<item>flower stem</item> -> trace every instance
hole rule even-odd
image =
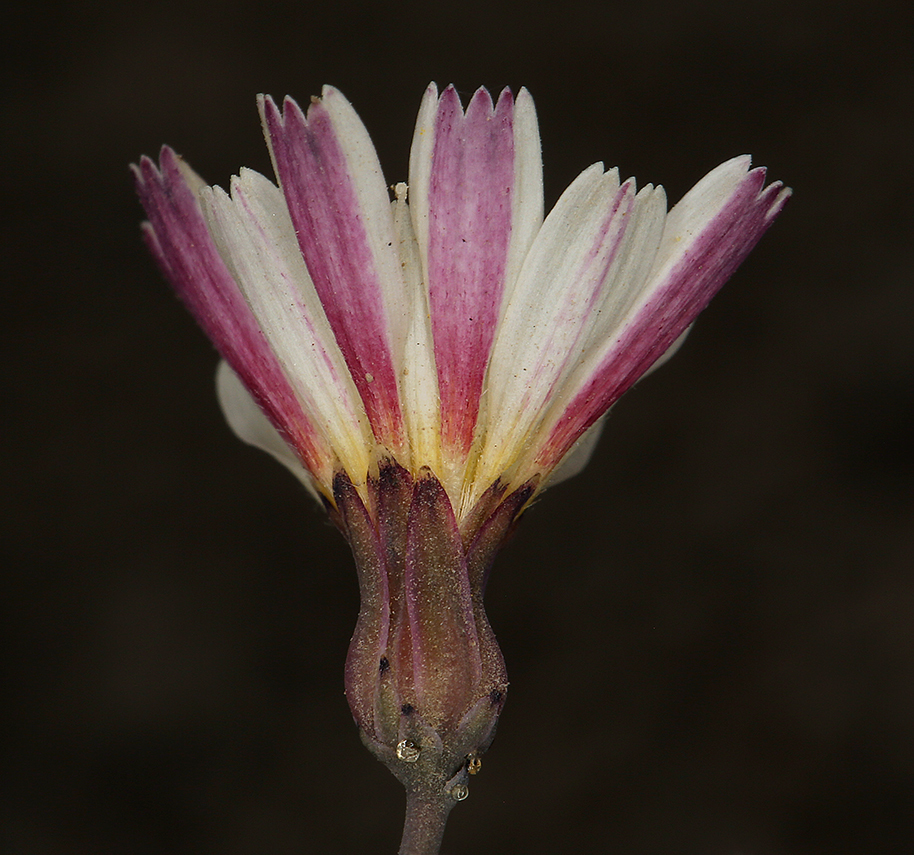
[[[439,855],[440,848],[448,816],[454,804],[454,800],[447,793],[427,787],[420,786],[413,789],[408,789],[404,829],[399,851],[399,855]]]

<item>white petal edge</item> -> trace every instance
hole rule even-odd
[[[216,372],[216,394],[222,412],[233,433],[244,442],[268,453],[289,470],[306,488],[316,501],[321,502],[320,495],[311,477],[282,437],[265,416],[227,362],[221,359]]]
[[[401,401],[413,471],[417,471],[424,465],[429,466],[444,482],[445,474],[442,470],[440,431],[440,413],[437,374],[429,313],[428,294],[423,281],[419,249],[413,232],[405,184],[398,184],[395,189],[397,199],[392,203],[393,219],[405,288],[404,302],[407,306],[408,325],[402,353],[397,355],[397,364],[401,366],[398,378]]]
[[[505,288],[502,299],[504,304],[509,300],[524,262],[544,220],[544,200],[542,150],[537,117],[532,96],[526,88],[521,88],[515,100],[513,122],[514,152],[514,191],[512,201],[512,230],[505,272]]]
[[[439,93],[435,83],[431,83],[427,88],[422,99],[414,131],[409,160],[409,184],[410,188],[409,205],[414,231],[422,258],[426,257],[428,245],[429,192],[432,156],[434,148],[435,124],[438,108]]]
[[[548,477],[541,489],[550,488],[575,476],[585,469],[589,462],[601,436],[609,414],[607,413],[591,426],[580,438]]]

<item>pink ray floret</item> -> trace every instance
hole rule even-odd
[[[319,473],[326,469],[332,455],[303,411],[271,347],[216,247],[199,205],[198,193],[202,183],[167,146],[162,148],[159,168],[146,156],[134,170],[138,194],[150,219],[144,226],[144,237],[166,276],[199,324],[242,381],[275,428],[286,440],[310,472]]]
[[[373,149],[362,153],[345,151],[336,120],[326,105],[343,100],[334,90],[327,89],[323,100],[313,100],[306,116],[295,102],[286,98],[282,113],[270,97],[261,100],[264,125],[279,180],[284,193],[307,267],[379,442],[398,450],[403,444],[403,426],[389,324],[382,294],[391,287],[403,287],[401,278],[385,283],[381,254],[388,254],[387,267],[394,272],[398,269],[390,220],[388,195]],[[378,240],[379,229],[390,233],[391,241]],[[352,162],[361,154],[373,163]]]
[[[500,309],[511,235],[514,175],[513,96],[505,89],[494,108],[488,91],[478,90],[464,114],[457,92],[450,86],[440,99],[435,125],[429,192],[428,287],[441,402],[442,440],[466,454],[472,442],[484,377]]]

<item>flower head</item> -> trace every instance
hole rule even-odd
[[[240,170],[227,191],[206,185],[170,148],[163,148],[158,167],[146,157],[135,170],[138,190],[148,215],[146,239],[167,276],[230,367],[220,370],[220,397],[238,434],[283,459],[321,499],[352,545],[360,575],[362,607],[347,666],[347,696],[367,743],[414,789],[430,776],[453,792],[455,758],[475,756],[486,747],[506,690],[504,666],[481,605],[485,578],[495,553],[519,515],[544,486],[585,463],[599,421],[613,403],[668,352],[769,227],[790,194],[778,182],[765,187],[765,171],[739,156],[710,171],[670,212],[662,186],[642,187],[595,163],[574,180],[545,219],[538,126],[530,94],[504,91],[494,103],[486,89],[477,90],[465,110],[452,86],[440,94],[432,84],[422,100],[411,150],[408,185],[398,183],[391,198],[369,135],[347,100],[330,87],[304,111],[294,102],[260,98],[260,111],[279,186],[254,171]],[[434,774],[423,767],[404,744],[431,758]]]
[[[334,474],[343,469],[361,492],[376,460],[390,456],[412,473],[428,467],[444,485],[459,518],[464,518],[495,480],[512,487],[536,477],[540,487],[589,427],[676,341],[770,225],[789,194],[777,183],[764,187],[765,169],[749,169],[749,157],[738,157],[710,172],[669,214],[662,186],[641,188],[596,164],[579,175],[544,221],[540,144],[533,102],[525,89],[515,98],[505,89],[496,103],[480,88],[464,111],[452,86],[439,95],[433,84],[422,101],[410,158],[409,203],[405,185],[397,185],[393,203],[367,132],[347,100],[329,86],[305,113],[289,98],[281,109],[268,97],[260,99],[261,115],[280,187],[252,170],[242,170],[226,191],[205,185],[169,147],[162,150],[159,169],[145,157],[136,171],[139,191],[150,218],[145,230],[150,246],[178,292],[303,467],[316,491],[332,501]]]

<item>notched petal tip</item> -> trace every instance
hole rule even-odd
[[[436,490],[440,489],[440,481],[430,466],[424,464],[420,469],[415,479],[416,483],[430,487]]]
[[[141,155],[137,163],[130,163],[128,167],[136,183],[139,184],[143,181],[143,170],[145,163],[148,159],[148,155]]]
[[[752,155],[744,154],[728,159],[706,173],[691,189],[683,199],[690,195],[705,192],[726,194],[732,188],[747,180],[758,180],[753,174],[757,172],[759,168],[751,170]]]
[[[494,112],[493,101],[491,95],[485,86],[481,86],[475,91],[468,104],[465,113],[468,118],[478,113],[482,113],[489,116]]]
[[[334,127],[341,139],[349,138],[356,140],[362,135],[368,146],[372,146],[368,132],[353,106],[341,91],[332,86],[326,85],[322,89],[322,94],[320,98],[312,98],[308,108],[307,118],[308,122],[321,121],[329,121]]]
[[[273,112],[277,112],[275,102],[272,95],[264,93],[258,93],[256,100],[258,111],[262,120],[264,120],[267,109],[271,110]]]
[[[767,175],[767,168],[763,166],[759,166],[748,170],[744,179],[748,186],[757,186],[759,195],[762,193]]]
[[[756,197],[754,201],[756,210],[765,209],[764,221],[768,222],[774,219],[780,212],[792,194],[792,189],[784,186],[782,181],[774,181],[765,187],[768,171],[767,167],[759,166],[749,171],[745,179],[747,188],[757,187]],[[748,155],[744,156],[749,159]]]
[[[497,99],[493,99],[492,95],[486,86],[479,86],[473,93],[464,110],[460,95],[454,84],[449,84],[441,94],[439,101],[439,107],[459,107],[461,113],[467,118],[471,118],[480,114],[490,116],[504,112],[510,115],[515,108],[515,98],[510,87],[506,86],[500,91]],[[426,91],[426,97],[438,98],[437,87],[433,82]],[[522,90],[526,95],[524,101],[532,104],[532,99],[526,91]]]
[[[168,169],[179,169],[179,165],[184,161],[183,157],[176,152],[171,146],[165,144],[160,147],[157,166],[157,170],[160,174],[164,174]],[[155,161],[150,158],[144,158],[155,166]]]
[[[782,211],[788,200],[793,194],[793,188],[789,187],[785,187],[783,181],[773,181],[768,186],[763,188],[759,193],[758,200],[762,207],[767,207],[765,214],[765,219],[769,220],[774,218]]]
[[[321,102],[321,99],[312,97],[307,108],[307,111],[303,110],[296,100],[287,94],[283,99],[282,106],[282,114],[284,123],[288,123],[291,118],[306,124],[311,113]]]
[[[637,195],[637,187],[636,180],[634,177],[630,177],[621,184],[618,192],[624,195],[633,197]],[[607,175],[610,175],[614,172],[618,173],[616,169],[610,171]]]
[[[146,187],[151,183],[157,183],[167,194],[175,184],[183,183],[195,196],[203,188],[208,186],[204,180],[196,171],[192,169],[183,156],[177,153],[171,146],[163,145],[160,149],[158,163],[148,156],[144,155],[141,159],[140,167],[144,181],[142,186]]]
[[[782,182],[776,181],[766,188],[766,194],[770,191],[774,198],[769,207],[766,213],[766,220],[770,220],[778,216],[786,204],[793,194],[792,188],[784,186]]]
[[[286,130],[290,120],[307,128],[316,119],[323,119],[329,116],[333,122],[338,122],[342,115],[359,121],[351,104],[340,90],[330,85],[323,85],[320,96],[312,95],[305,109],[290,95],[283,96],[281,109],[276,103],[275,99],[269,95],[258,95],[258,108],[263,122],[272,130]]]
[[[143,205],[149,214],[150,205],[170,207],[175,204],[179,206],[186,204],[190,201],[184,194],[189,193],[191,199],[196,200],[202,188],[207,186],[204,180],[169,146],[163,145],[160,150],[158,163],[148,155],[141,156],[138,164],[131,164],[130,168],[134,178],[135,188]]]
[[[273,96],[260,94],[257,98],[258,110],[260,114],[262,123],[269,132],[283,130],[291,117],[305,122],[305,115],[301,108],[295,100],[287,95],[283,98],[281,108],[276,102]]]
[[[463,109],[460,97],[454,84],[449,84],[441,93],[438,102],[438,107],[437,111],[439,115],[446,110],[451,110],[456,114],[463,115]]]
[[[131,171],[134,176],[138,190],[143,189],[154,183],[161,183],[162,177],[162,171],[158,163],[153,158],[145,154],[140,157],[138,164],[130,164]],[[160,160],[165,157],[166,150],[171,151],[167,146],[163,146],[160,151]]]

